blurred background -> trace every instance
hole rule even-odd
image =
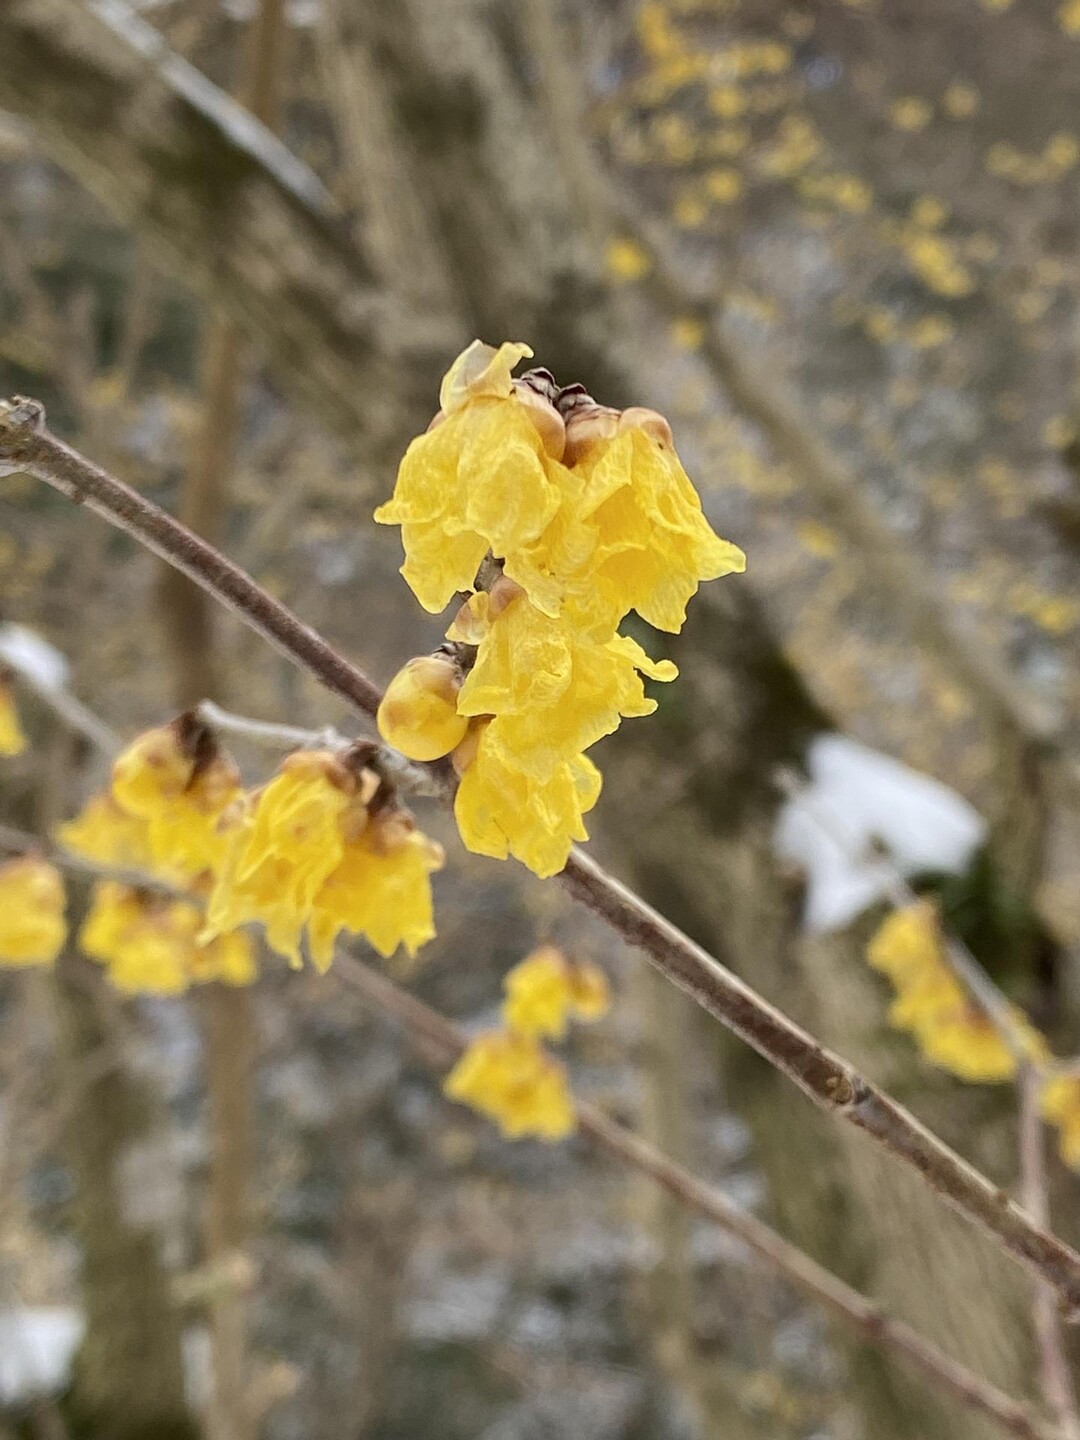
[[[955,911],[980,959],[1068,1054],[1079,1037],[1070,952],[1080,936],[1080,453],[1076,355],[1080,275],[1080,5],[1067,0],[6,0],[0,6],[0,394],[40,398],[55,432],[209,536],[380,682],[443,635],[398,578],[398,534],[371,524],[405,445],[430,419],[442,370],[471,338],[526,340],[563,385],[580,380],[604,403],[662,410],[716,529],[748,552],[749,573],[703,588],[683,635],[650,639],[682,669],[652,721],[631,722],[596,751],[607,785],[591,826],[594,852],[711,951],[885,1086],[1003,1186],[1016,1180],[1013,1099],[934,1072],[886,1024],[887,991],[862,958],[882,900],[872,884],[809,925],[816,846],[778,845],[783,768],[812,773],[822,736],[847,736],[840,790],[872,836],[910,812],[929,840],[960,804],[905,772],[879,787],[871,747],[945,783],[978,812],[979,850],[951,862]],[[581,1440],[892,1440],[996,1433],[841,1334],[722,1236],[579,1143],[513,1143],[444,1098],[421,1055],[338,981],[266,961],[253,989],[124,1001],[74,955],[53,976],[0,972],[0,1435],[57,1440]],[[1032,1393],[1028,1282],[977,1235],[693,1008],[550,883],[464,854],[442,815],[423,810],[450,857],[435,885],[439,935],[408,984],[471,1028],[492,1023],[502,974],[538,942],[605,966],[618,997],[609,1018],[575,1037],[570,1056],[577,1093],[601,1103],[1008,1390]],[[69,689],[128,736],[206,695],[257,717],[349,728],[345,709],[127,541],[27,477],[0,479],[0,620],[43,636],[70,661]],[[103,782],[103,762],[20,689],[30,749],[0,773],[0,820],[42,833]],[[1053,1174],[1056,1227],[1080,1236],[1075,1178]],[[266,755],[236,747],[248,777],[262,778]]]

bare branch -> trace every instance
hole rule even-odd
[[[679,1202],[739,1239],[749,1250],[809,1298],[824,1307],[865,1341],[908,1363],[971,1409],[991,1418],[1006,1434],[1030,1440],[1063,1440],[1063,1436],[1032,1415],[1024,1406],[954,1360],[910,1327],[886,1314],[877,1304],[847,1284],[752,1215],[740,1210],[720,1191],[707,1184],[595,1107],[579,1101],[576,1105],[580,1132],[603,1150],[634,1169],[648,1175]],[[457,1025],[352,956],[338,954],[332,971],[381,1013],[401,1024],[438,1063],[451,1064],[464,1048],[467,1039]]]
[[[43,678],[35,666],[26,663],[20,646],[13,644],[4,629],[0,628],[0,665],[16,673],[23,684],[73,732],[86,739],[106,756],[115,756],[121,748],[120,737],[62,684],[54,684]]]
[[[575,850],[560,878],[567,890],[607,922],[624,940],[640,948],[662,973],[789,1078],[816,1103],[865,1132],[911,1167],[958,1211],[994,1237],[1011,1256],[1055,1288],[1071,1321],[1080,1319],[1080,1255],[1036,1223],[1016,1203],[843,1060],[831,1053],[587,856]],[[382,694],[372,681],[238,567],[150,502],[48,433],[41,404],[24,400],[0,405],[0,471],[22,469],[95,511],[195,580],[287,656],[369,718],[375,715]],[[450,795],[445,767],[428,767],[437,794]],[[424,772],[402,761],[403,773]]]

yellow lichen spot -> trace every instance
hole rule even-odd
[[[1076,438],[1077,431],[1075,421],[1067,415],[1059,414],[1051,417],[1045,422],[1042,428],[1042,439],[1044,444],[1053,449],[1062,450],[1069,446]]]
[[[39,857],[27,856],[0,863],[0,966],[19,968],[52,964],[64,945],[68,929],[64,919],[65,893],[61,877],[54,867]]]
[[[933,112],[932,107],[928,101],[920,97],[909,96],[897,99],[891,106],[889,112],[889,119],[894,128],[907,132],[917,132],[923,130],[930,122]]]
[[[740,197],[743,190],[743,180],[738,171],[724,167],[711,169],[704,177],[704,190],[709,199],[719,204],[730,204]]]
[[[706,336],[706,327],[703,321],[693,316],[681,316],[674,320],[671,327],[672,342],[680,349],[695,352],[701,349]]]
[[[708,92],[708,106],[713,113],[725,120],[738,118],[746,110],[746,97],[737,85],[728,84],[714,87]]]
[[[946,315],[935,313],[920,318],[909,329],[907,337],[912,347],[922,350],[938,348],[950,342],[955,336],[955,325]]]
[[[835,532],[821,523],[811,520],[802,520],[797,527],[798,539],[807,552],[819,559],[832,560],[839,552],[839,541]]]
[[[494,1121],[507,1138],[516,1139],[532,1136],[552,1142],[573,1133],[575,1114],[565,1069],[532,1038],[510,1032],[492,1031],[473,1040],[443,1082],[447,1097],[465,1103]]]
[[[702,228],[709,215],[708,207],[700,195],[694,191],[684,191],[676,200],[671,213],[676,224],[682,229],[693,230]]]
[[[606,266],[609,274],[617,280],[629,282],[639,280],[649,273],[651,266],[649,256],[636,241],[625,237],[612,239],[608,244],[605,254]]]
[[[953,81],[942,95],[942,107],[948,116],[955,119],[970,118],[978,109],[981,100],[978,91],[972,84],[962,81]]]
[[[0,757],[12,757],[22,753],[26,748],[26,738],[22,730],[15,704],[13,688],[10,682],[0,672]]]

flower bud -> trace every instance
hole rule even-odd
[[[565,464],[571,467],[580,462],[595,445],[611,440],[618,433],[620,412],[612,408],[598,405],[586,406],[573,410],[566,421],[566,444],[563,459]]]
[[[391,681],[379,707],[377,718],[379,731],[385,741],[410,759],[417,761],[431,761],[449,754],[466,736],[469,720],[457,714],[456,703],[461,684],[459,668],[449,656],[433,655],[412,659]]]
[[[618,423],[618,432],[622,433],[630,429],[641,429],[664,448],[673,448],[674,443],[672,430],[668,421],[656,411],[644,407],[632,406],[623,411]]]
[[[515,380],[513,388],[517,399],[527,411],[547,454],[556,460],[563,460],[567,437],[566,425],[554,405],[531,385],[523,381]]]

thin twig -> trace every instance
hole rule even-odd
[[[208,700],[202,700],[196,707],[196,714],[209,728],[220,734],[232,735],[275,750],[318,749],[338,751],[348,749],[353,742],[329,726],[314,730],[306,729],[275,722],[259,720],[233,713]]]
[[[21,683],[60,719],[69,729],[85,738],[106,756],[113,757],[121,750],[121,741],[117,733],[88,708],[64,686],[52,684],[43,679],[33,666],[27,664],[19,647],[9,642],[0,628],[0,664],[16,673]]]
[[[864,1131],[914,1169],[957,1210],[994,1237],[1007,1252],[1058,1291],[1069,1319],[1080,1319],[1080,1255],[1036,1223],[1015,1202],[843,1060],[825,1048],[587,856],[575,850],[560,878],[567,890],[605,920],[625,940],[643,950],[659,970],[790,1079],[816,1103]],[[370,718],[382,697],[373,682],[224,556],[192,535],[157,506],[82,457],[45,431],[43,406],[23,400],[0,409],[0,471],[22,469],[92,509],[191,576],[285,654]],[[440,771],[432,771],[432,789],[446,794]]]
[[[1080,1419],[1054,1291],[1041,1278],[1034,1281],[1033,1324],[1039,1356],[1042,1392],[1048,1408],[1066,1440],[1080,1440]],[[1019,1083],[1021,1194],[1024,1206],[1037,1223],[1046,1227],[1050,1218],[1040,1105],[1041,1077],[1032,1065],[1021,1067]]]
[[[809,1298],[822,1305],[869,1344],[909,1363],[968,1407],[994,1420],[1007,1435],[1043,1440],[1059,1435],[1011,1397],[949,1356],[909,1326],[885,1313],[876,1303],[841,1280],[757,1218],[739,1209],[724,1195],[592,1105],[577,1102],[578,1130],[599,1148],[656,1181],[673,1198],[739,1239],[747,1248]],[[466,1046],[466,1035],[451,1021],[352,956],[338,954],[332,972],[384,1015],[400,1023],[438,1063],[452,1064]]]

